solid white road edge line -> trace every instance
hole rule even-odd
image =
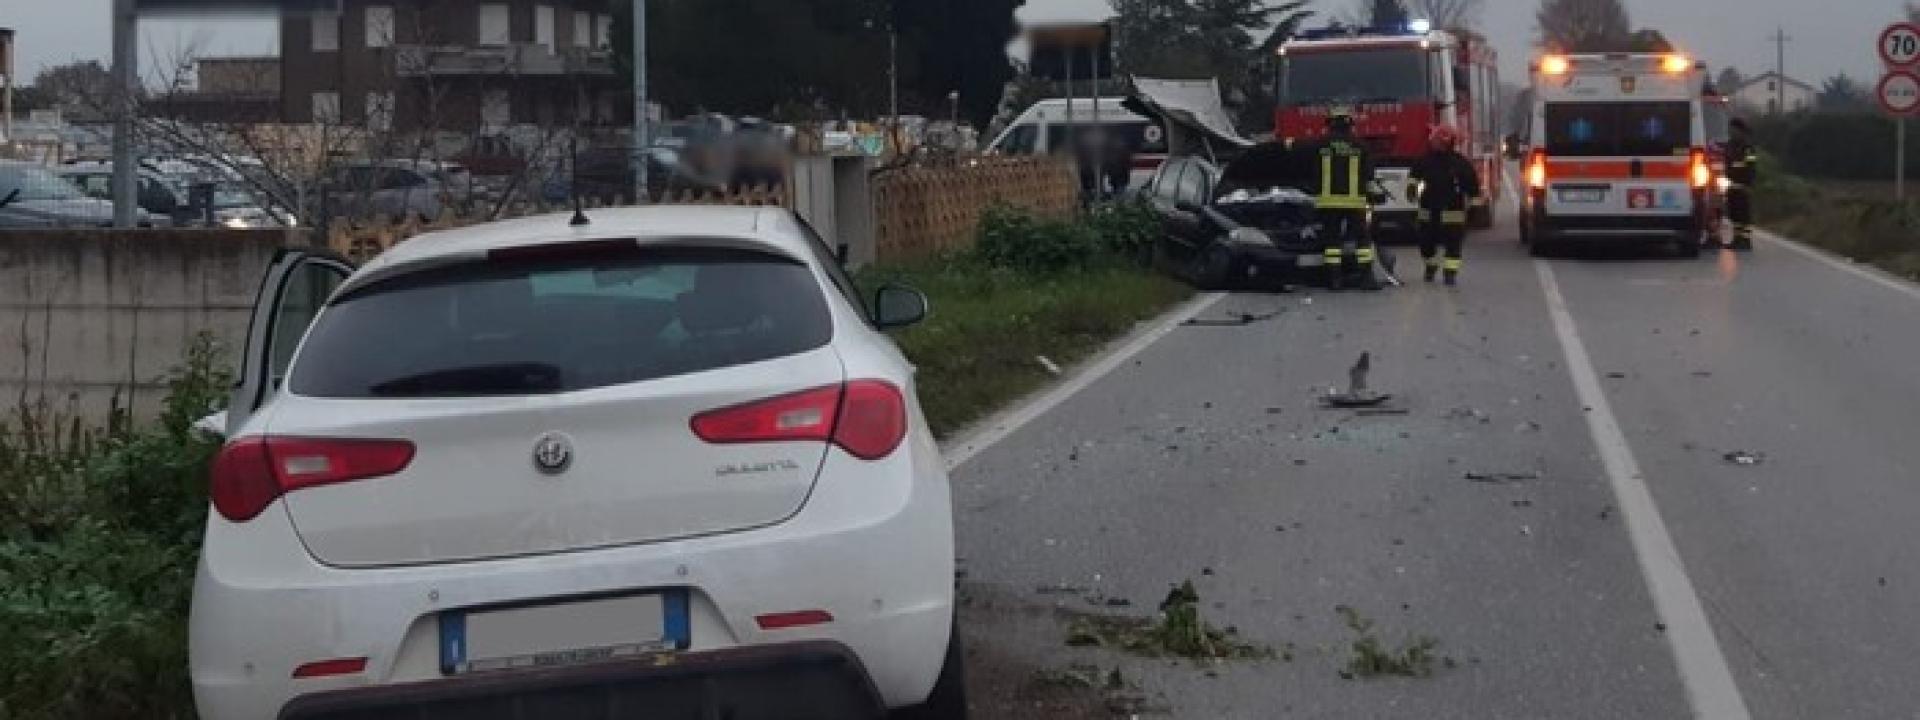
[[[1849,259],[1755,227],[1755,235],[1774,244],[1826,264],[1834,268],[1878,284],[1916,299],[1920,299],[1920,286],[1884,272],[1870,265],[1856,264]]]
[[[969,429],[965,434],[941,446],[948,471],[957,469],[976,456],[1086,388],[1172,331],[1226,297],[1226,293],[1204,293],[1196,296],[1165,313],[1151,325],[1135,330],[1133,334],[1072,371],[1071,376],[1050,388],[1028,398]]]
[[[1534,261],[1547,303],[1579,400],[1589,409],[1585,416],[1650,593],[1695,716],[1712,720],[1746,720],[1750,715],[1694,587],[1666,527],[1635,456],[1614,415],[1548,261]]]

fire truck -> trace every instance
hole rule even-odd
[[[1415,228],[1416,208],[1406,194],[1411,165],[1427,151],[1430,130],[1441,123],[1457,128],[1461,136],[1460,152],[1476,164],[1485,190],[1469,210],[1470,223],[1476,227],[1490,227],[1501,183],[1497,57],[1489,42],[1468,34],[1434,29],[1418,19],[1404,28],[1362,29],[1335,27],[1303,33],[1281,45],[1275,129],[1280,140],[1290,143],[1325,135],[1327,113],[1337,105],[1354,110],[1356,135],[1372,154],[1387,202],[1373,208],[1376,234],[1407,233]]]

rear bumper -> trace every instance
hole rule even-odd
[[[1544,206],[1544,192],[1535,189],[1527,219],[1535,236],[1554,240],[1596,240],[1696,239],[1707,223],[1701,215],[1708,210],[1703,192],[1693,192],[1691,208],[1682,213],[1658,215],[1652,214],[1620,215],[1576,215],[1547,213]]]
[[[315,561],[302,544],[281,504],[242,525],[211,518],[195,585],[190,628],[190,673],[199,713],[206,720],[256,720],[302,709],[305,697],[379,697],[386,688],[469,688],[481,675],[448,677],[441,671],[440,613],[512,604],[565,602],[597,596],[682,590],[687,594],[688,647],[657,662],[714,662],[724,669],[762,657],[746,650],[795,647],[793,643],[824,640],[859,660],[852,665],[888,708],[923,702],[939,674],[952,625],[954,562],[950,492],[932,436],[917,430],[896,454],[871,464],[830,452],[822,476],[843,481],[820,481],[799,514],[778,525],[715,536],[545,555],[432,565],[363,569],[334,568]],[[293,670],[307,663],[336,658],[366,658],[364,671],[330,677],[292,678]],[[595,665],[550,670],[501,671],[499,683],[519,675],[576,689]],[[759,615],[816,609],[832,615],[822,624],[771,630],[758,626]],[[641,693],[637,675],[606,689],[579,689],[578,695],[606,698]],[[820,665],[811,649],[797,661],[785,650],[771,650],[782,667]],[[789,713],[813,696],[784,691],[769,696],[790,698]],[[744,698],[723,683],[729,702]]]
[[[610,720],[641,715],[662,720],[702,720],[719,716],[739,720],[791,718],[800,707],[806,717],[837,718],[876,717],[887,709],[858,657],[838,642],[810,641],[521,672],[482,673],[462,678],[333,691],[300,697],[280,711],[280,720],[353,720],[400,717],[424,720],[480,718]]]

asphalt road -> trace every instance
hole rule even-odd
[[[1377,294],[1234,294],[1201,310],[1202,320],[1278,314],[1242,326],[1179,326],[953,472],[977,710],[982,717],[1105,717],[1108,703],[1186,718],[1673,718],[1693,716],[1779,718],[1896,718],[1920,713],[1920,621],[1920,426],[1920,295],[1766,241],[1753,255],[1711,254],[1695,262],[1630,251],[1541,261],[1528,257],[1506,221],[1471,240],[1462,288],[1420,284]],[[1206,620],[1292,658],[1200,664],[1064,643],[1072,612],[1150,615],[1172,583],[1194,580]],[[1344,604],[1370,618],[1389,647],[1421,634],[1439,641],[1431,678],[1342,679],[1355,634],[1334,610]],[[1372,384],[1406,414],[1363,415],[1315,407],[1363,351],[1373,353]],[[1077,688],[1059,676],[1075,666],[1121,671],[1122,689]]]

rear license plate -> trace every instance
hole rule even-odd
[[[1596,203],[1605,202],[1606,190],[1596,189],[1564,189],[1558,191],[1558,196],[1561,202],[1572,203]]]
[[[448,675],[490,671],[558,666],[683,650],[689,646],[690,634],[686,592],[682,590],[593,600],[481,610],[444,612],[439,616],[441,671]]]

